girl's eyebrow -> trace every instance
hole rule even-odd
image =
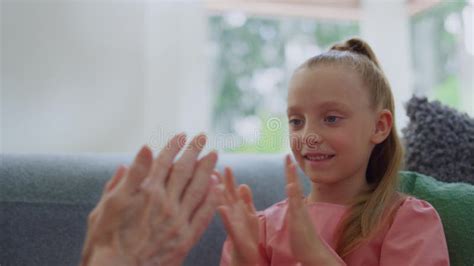
[[[337,108],[342,110],[343,111],[348,111],[349,109],[349,107],[345,104],[340,102],[332,101],[327,101],[322,103],[315,107],[318,109]],[[303,108],[301,108],[297,106],[289,106],[287,110],[287,114],[300,111]]]

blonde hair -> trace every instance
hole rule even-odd
[[[398,171],[402,167],[403,149],[394,122],[390,132],[383,142],[376,145],[372,151],[369,160],[366,173],[366,179],[371,188],[369,192],[354,199],[349,210],[339,224],[337,236],[338,241],[336,251],[343,259],[361,244],[372,237],[377,230],[388,224],[392,217],[401,198],[396,192],[398,184]],[[395,112],[394,101],[390,86],[373,51],[365,41],[357,38],[352,38],[342,43],[333,45],[328,51],[309,59],[297,69],[308,68],[323,65],[331,65],[348,67],[358,74],[369,91],[371,107],[375,110],[382,108],[390,111],[395,121]]]

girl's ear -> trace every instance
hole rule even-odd
[[[379,112],[376,122],[375,129],[375,130],[371,138],[371,140],[374,144],[378,144],[384,141],[387,137],[391,131],[391,130],[393,123],[393,118],[392,114],[389,110],[385,109]]]

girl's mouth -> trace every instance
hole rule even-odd
[[[316,162],[329,160],[333,158],[336,155],[305,155],[304,158],[306,160],[312,161]]]
[[[303,156],[306,163],[309,167],[315,170],[317,169],[320,170],[325,169],[331,165],[334,157],[335,157],[335,155],[327,154],[307,154]]]

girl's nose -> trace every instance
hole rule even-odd
[[[321,145],[321,140],[322,140],[321,136],[316,133],[312,132],[307,134],[304,136],[304,142],[308,147],[309,148],[316,148],[320,143]]]

